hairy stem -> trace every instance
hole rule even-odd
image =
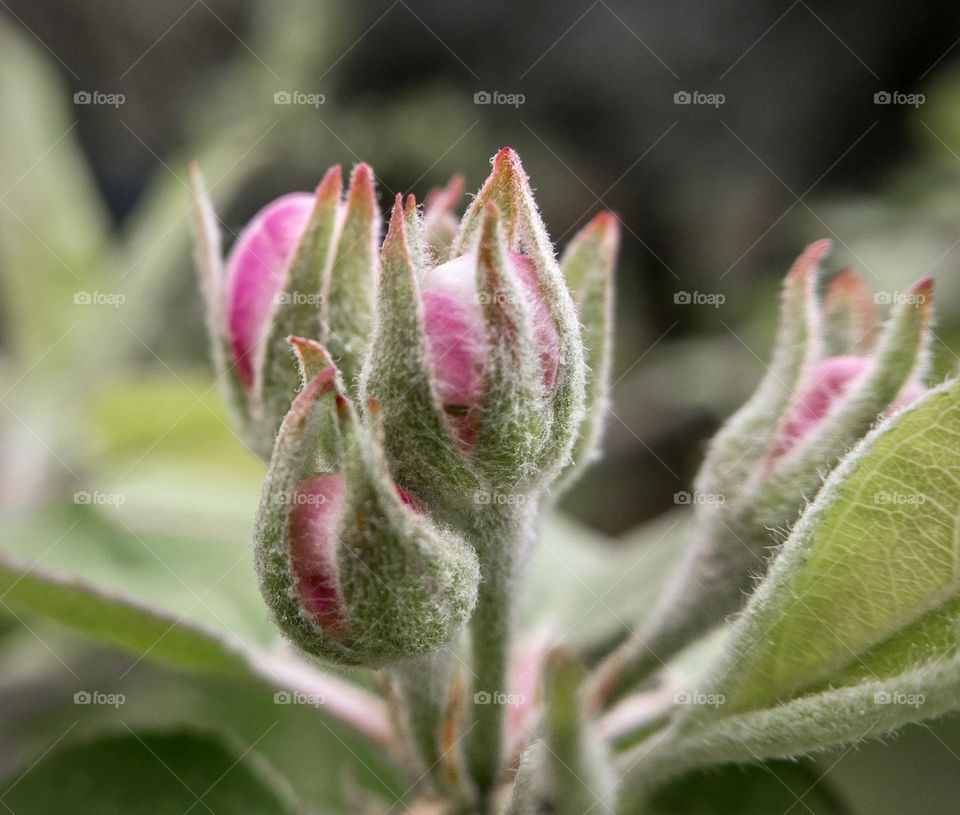
[[[473,681],[472,714],[468,740],[468,767],[481,793],[485,797],[495,787],[503,760],[505,707],[501,702],[506,689],[516,601],[521,568],[533,537],[534,505],[485,506],[477,515],[473,535],[481,563],[482,579],[477,606],[471,621],[471,638]]]
[[[420,772],[429,779],[434,790],[454,799],[462,801],[470,797],[462,776],[450,771],[459,763],[457,756],[446,755],[444,751],[443,735],[449,711],[450,693],[453,676],[453,655],[448,648],[436,653],[422,656],[394,667],[388,672],[400,697],[405,720],[403,724]],[[448,749],[460,750],[460,744]]]

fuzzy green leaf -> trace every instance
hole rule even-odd
[[[899,673],[918,662],[912,641],[901,637],[893,654],[883,644],[930,614],[937,615],[960,591],[960,383],[955,382],[939,388],[871,434],[831,476],[818,497],[798,523],[763,586],[758,591],[734,637],[735,666],[723,682],[731,711],[765,706],[850,667],[877,648],[885,654],[878,662]],[[931,633],[933,640],[949,647],[937,657],[952,655],[957,645]],[[938,627],[930,620],[931,632]]]

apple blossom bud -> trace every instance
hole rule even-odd
[[[265,484],[256,526],[256,558],[262,593],[280,629],[306,652],[348,664],[385,665],[439,649],[453,639],[469,617],[476,600],[479,572],[476,554],[454,531],[437,526],[390,478],[377,433],[358,423],[348,399],[336,391],[337,371],[329,366],[310,380],[294,402],[281,427]],[[296,340],[305,376],[323,358],[317,344]],[[375,405],[369,411],[375,425],[379,422]]]
[[[389,458],[398,479],[426,495],[469,496],[484,484],[525,492],[555,478],[559,465],[567,461],[583,415],[583,349],[575,311],[533,201],[525,175],[514,153],[506,148],[494,159],[494,171],[465,217],[448,262],[436,264],[424,250],[426,221],[421,222],[410,199],[405,209],[398,197],[382,252],[376,326],[361,390],[383,406]]]
[[[281,421],[299,386],[299,375],[285,339],[291,335],[314,337],[326,343],[349,383],[356,377],[369,327],[379,222],[370,168],[361,164],[354,171],[345,202],[342,198],[341,168],[330,168],[314,193],[290,193],[265,206],[240,233],[224,263],[219,260],[219,230],[198,171],[193,167],[198,245],[198,262],[204,282],[210,332],[218,376],[225,384],[235,420],[250,448],[266,459]]]
[[[697,493],[705,499],[696,503],[692,523],[694,543],[644,626],[609,659],[593,685],[595,702],[619,695],[696,636],[737,610],[756,575],[765,568],[776,531],[787,530],[839,460],[875,423],[923,393],[930,338],[932,280],[918,282],[896,306],[870,355],[823,356],[829,345],[825,333],[851,320],[831,324],[814,295],[816,266],[828,247],[823,241],[808,248],[786,278],[777,343],[768,373],[751,399],[717,434],[698,478]],[[833,310],[839,297],[846,298],[848,311],[864,299],[858,282],[846,272],[833,296]],[[861,326],[872,329],[870,315],[865,308],[858,319]]]
[[[870,368],[872,360],[864,356],[834,356],[817,362],[808,373],[790,413],[781,427],[769,453],[768,463],[772,464],[809,434],[817,425],[825,419],[833,407],[841,403],[844,397],[857,380]],[[924,393],[926,389],[920,383],[913,381],[904,385],[890,407],[891,411],[909,403]]]

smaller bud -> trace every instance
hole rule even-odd
[[[418,506],[417,501],[391,481],[376,436],[356,422],[349,400],[336,390],[337,370],[328,366],[307,383],[281,425],[257,517],[256,554],[262,592],[280,628],[307,653],[348,664],[385,665],[434,651],[453,640],[469,617],[476,600],[479,570],[475,553],[455,532],[438,527]],[[319,358],[316,345],[299,340],[304,374]],[[331,411],[336,415],[337,436],[331,444]],[[323,466],[334,462],[332,471],[318,471],[318,461]],[[379,421],[376,406],[369,409],[373,422]]]
[[[775,531],[787,530],[839,461],[876,423],[923,393],[930,338],[932,280],[919,281],[894,309],[871,354],[824,356],[830,324],[815,297],[814,267],[827,249],[823,242],[808,248],[786,278],[777,345],[768,373],[749,402],[717,433],[698,480],[698,493],[708,498],[694,507],[692,546],[643,628],[609,658],[592,685],[596,702],[620,695],[691,640],[739,609],[756,575],[766,566]],[[858,284],[846,273],[832,297],[863,303]],[[871,324],[864,313],[860,325]]]

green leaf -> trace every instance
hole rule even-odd
[[[242,744],[228,745],[218,738],[186,732],[137,734],[132,732],[57,749],[3,785],[0,798],[11,812],[69,815],[80,812],[89,815],[184,815],[189,812],[214,812],[218,815],[292,815],[300,811],[286,787]]]
[[[733,667],[722,683],[728,695],[728,712],[761,707],[852,670],[862,675],[865,667],[859,660],[876,661],[876,667],[895,675],[931,657],[947,657],[957,652],[955,638],[942,637],[944,618],[953,619],[960,582],[960,445],[960,383],[953,382],[939,388],[871,434],[830,477],[816,500],[799,521],[766,580],[747,609],[732,641]],[[926,637],[913,639],[923,629]]]
[[[832,792],[815,765],[808,763],[795,763],[779,761],[745,767],[727,767],[691,773],[668,784],[655,795],[650,806],[650,815],[770,815],[774,813],[798,812],[807,815],[839,815],[848,811]]]
[[[145,654],[162,663],[179,665],[198,670],[213,670],[229,673],[244,672],[244,662],[238,643],[131,599],[122,599],[84,582],[59,576],[0,554],[0,594],[3,606],[14,614],[37,613],[60,622],[101,642]]]
[[[631,776],[631,783],[643,786],[686,769],[711,763],[791,756],[887,733],[910,722],[941,715],[960,706],[960,653],[956,636],[960,598],[960,446],[960,381],[945,383],[878,427],[832,472],[817,497],[800,518],[767,575],[732,628],[723,652],[696,691],[709,704],[688,706],[676,715],[672,725],[624,755],[621,768]]]

